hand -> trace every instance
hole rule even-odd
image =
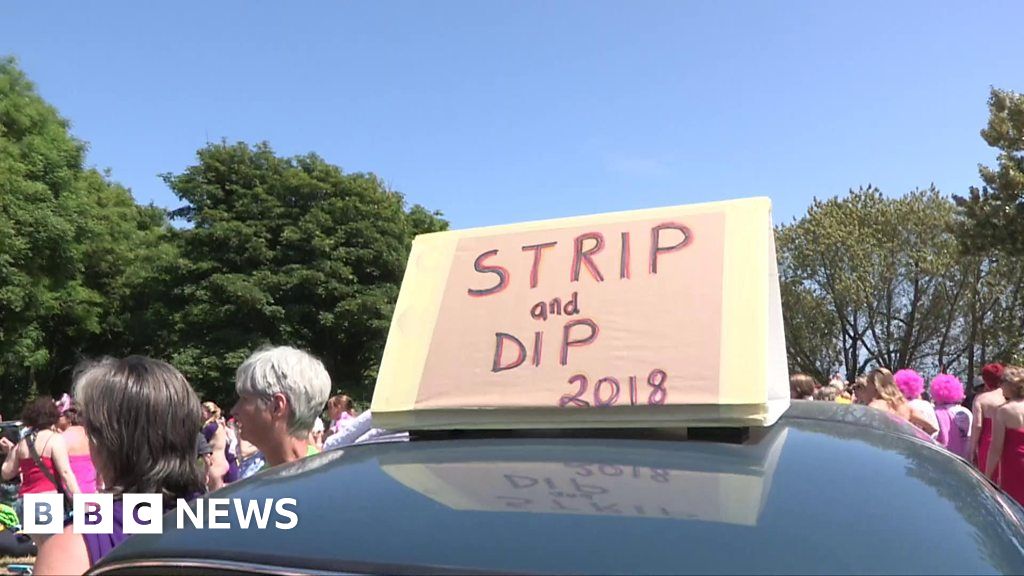
[[[12,448],[16,445],[7,438],[0,438],[0,450],[5,454],[9,452]]]

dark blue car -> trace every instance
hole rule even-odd
[[[289,573],[430,574],[436,573],[585,574],[777,573],[1024,574],[1024,515],[1021,508],[965,461],[949,453],[912,427],[867,407],[797,401],[774,426],[753,429],[496,431],[413,433],[410,440],[352,446],[271,470],[218,492],[216,496],[250,499],[295,498],[298,523],[294,530],[254,529],[207,530],[187,529],[131,538],[92,569],[94,574],[284,574]]]

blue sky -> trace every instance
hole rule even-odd
[[[934,182],[945,193],[960,193],[978,181],[976,164],[995,158],[978,133],[986,122],[989,86],[1024,91],[1020,38],[1024,2],[834,1],[518,2],[239,2],[97,3],[18,0],[0,4],[0,54],[13,54],[47,100],[72,122],[74,134],[90,143],[89,165],[112,169],[113,178],[131,188],[137,200],[168,207],[181,205],[157,174],[183,171],[206,141],[268,141],[280,155],[315,152],[347,171],[375,172],[411,201],[443,212],[456,228],[759,195],[773,198],[777,223],[802,214],[812,198],[839,194],[870,182],[893,196]]]

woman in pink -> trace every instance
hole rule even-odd
[[[972,416],[970,411],[959,404],[965,396],[963,384],[954,376],[946,374],[938,374],[930,383],[929,390],[932,398],[935,403],[935,412],[939,429],[936,441],[950,451],[964,458],[968,458],[969,438],[972,421]]]
[[[331,422],[331,426],[324,436],[324,440],[331,435],[345,429],[346,425],[346,421],[354,419],[357,416],[352,399],[346,395],[336,395],[327,400],[328,412]]]
[[[77,408],[72,405],[63,412],[58,426],[67,446],[69,462],[82,493],[97,493],[97,474],[91,456],[88,437],[84,428],[80,423]]]
[[[21,485],[19,495],[62,492],[71,495],[79,492],[79,486],[69,464],[67,448],[63,438],[55,429],[60,415],[52,399],[44,396],[36,399],[25,407],[22,416],[23,424],[29,427],[29,433],[15,445],[6,439],[1,442],[6,455],[2,467],[2,476],[5,481],[21,475]]]
[[[997,410],[993,422],[992,440],[986,462],[986,474],[992,479],[998,464],[999,472],[998,484],[1019,503],[1024,504],[1024,368],[1012,366],[1003,371],[1002,391],[1008,401]]]
[[[979,470],[983,472],[987,470],[987,457],[992,436],[993,419],[997,411],[1006,401],[1000,387],[1003,371],[1003,365],[995,363],[983,366],[982,377],[987,391],[976,396],[972,407],[973,419],[970,441],[969,454]],[[998,467],[995,472],[994,479],[998,479]]]

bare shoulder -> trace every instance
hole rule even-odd
[[[994,410],[1005,404],[1006,402],[1001,389],[996,389],[982,394],[977,397],[977,401],[982,408],[985,409]]]
[[[1015,405],[1017,403],[1005,403],[995,408],[995,418],[1004,424],[1009,423],[1015,420],[1018,413],[1020,413],[1020,407]]]
[[[84,427],[75,425],[77,426],[70,426],[60,434],[66,441],[71,442],[77,441],[79,439],[85,437]]]
[[[999,413],[1008,427],[1017,428],[1024,427],[1024,402],[1018,401],[1008,402],[999,408]]]
[[[63,533],[51,536],[42,541],[39,545],[33,573],[37,575],[58,574],[82,574],[90,567],[87,549],[82,535],[73,533],[71,526],[66,526]]]

